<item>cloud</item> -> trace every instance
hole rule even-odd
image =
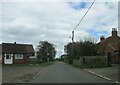
[[[70,6],[71,7],[77,10],[80,10],[84,8],[88,8],[92,2],[78,2],[80,3],[76,2],[68,2]]]
[[[91,2],[86,2],[82,3],[78,2],[70,2],[72,3],[66,2],[2,2],[2,13],[0,14],[2,17],[2,41],[0,42],[15,42],[15,41],[19,43],[31,43],[36,47],[39,41],[47,40],[55,45],[58,51],[58,56],[62,51],[63,53],[63,47],[69,42],[71,42],[71,32],[78,23],[88,8],[90,6]],[[106,3],[100,2],[96,2],[88,13],[85,17],[81,24],[79,25],[75,31],[75,40],[77,41],[87,36],[97,36],[97,38],[98,40],[101,34],[105,34],[105,36],[109,35],[112,27],[116,27],[118,18],[117,15],[118,10],[117,9],[117,2],[110,2]]]
[[[14,0],[0,0],[3,2],[91,2],[91,0],[16,0],[18,1]],[[96,0],[96,2],[119,2],[119,0]]]

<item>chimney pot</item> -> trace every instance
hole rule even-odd
[[[112,28],[112,36],[115,36],[113,37],[117,36],[117,29],[116,28]]]
[[[104,40],[105,38],[106,37],[102,36],[100,37],[100,41]]]

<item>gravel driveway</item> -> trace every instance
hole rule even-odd
[[[3,66],[2,69],[2,83],[24,83],[29,81],[34,77],[32,76],[36,76],[34,75],[39,72],[39,71],[45,67],[46,66],[33,65],[23,66],[19,66],[15,65],[17,66]]]
[[[115,64],[117,65],[112,65],[112,67],[100,68],[88,69],[86,69],[95,73],[103,76],[109,78],[114,81],[119,81],[120,83],[118,76],[119,78],[119,65]]]

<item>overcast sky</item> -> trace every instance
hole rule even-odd
[[[35,1],[29,2],[30,1],[24,2],[14,2],[16,1],[11,2],[7,2],[3,1],[5,2],[0,3],[0,7],[1,5],[2,7],[0,14],[0,19],[2,20],[0,25],[2,25],[2,31],[0,31],[0,34],[2,34],[2,38],[0,39],[0,43],[4,42],[7,43],[15,43],[13,42],[22,43],[26,43],[33,44],[35,49],[39,41],[43,41],[46,40],[49,42],[54,44],[58,52],[57,55],[58,57],[63,51],[64,45],[65,45],[72,40],[68,37],[71,37],[71,32],[75,27],[86,11],[91,4],[93,2],[63,2],[37,2],[33,2]],[[97,41],[99,41],[99,37],[103,35],[107,37],[111,35],[111,29],[114,28],[118,28],[118,2],[95,2],[91,9],[85,17],[81,24],[79,25],[75,31],[75,41],[79,41],[85,37],[91,36],[95,37]]]

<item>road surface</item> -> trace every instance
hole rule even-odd
[[[79,68],[77,68],[62,62],[56,62],[52,65],[47,67],[42,70],[37,74],[36,75],[29,83],[112,83],[112,82],[99,77],[95,75],[91,74],[86,71],[83,70]]]

